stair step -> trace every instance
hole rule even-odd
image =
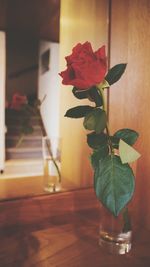
[[[16,118],[12,116],[13,117],[6,118],[6,121],[7,127],[15,125],[20,124],[22,119],[21,118],[21,117]],[[31,125],[39,125],[41,123],[41,119],[39,117],[33,116],[35,117],[31,117],[30,120]]]
[[[14,125],[12,126],[7,127],[7,135],[11,134],[12,135],[19,135],[21,132],[21,127],[19,126]],[[33,127],[33,133],[28,135],[32,136],[31,135],[35,136],[38,135],[42,136],[42,131],[40,126],[39,125],[35,125],[31,127]]]
[[[25,135],[21,141],[19,145],[19,147],[42,147],[42,137],[40,136],[34,136],[30,135],[30,136]],[[18,145],[19,138],[15,136],[6,136],[6,148],[9,148],[16,147],[17,143]]]
[[[43,148],[32,148],[28,147],[24,148],[19,147],[15,148],[7,148],[6,151],[6,158],[9,159],[41,159],[43,158],[42,149]]]
[[[19,177],[36,176],[43,175],[43,171],[44,167],[43,166],[43,160],[39,159],[29,160],[28,159],[24,160],[18,160],[10,159],[12,160],[8,160],[5,162],[5,166],[4,173],[0,175],[1,178],[8,178]]]
[[[31,150],[36,152],[37,151],[41,150],[41,148],[33,148],[27,147],[23,148],[19,147],[16,148],[16,147],[12,148],[7,148],[6,151],[15,152],[20,152],[18,153],[25,152],[30,152]]]
[[[41,159],[43,158],[42,149],[42,137],[43,135],[41,125],[41,119],[39,115],[33,115],[30,117],[31,121],[31,124],[33,128],[33,132],[30,134],[26,135],[25,134],[21,140],[20,141],[20,136],[22,128],[21,124],[22,120],[22,116],[24,116],[23,112],[21,110],[19,113],[19,111],[7,109],[6,112],[6,123],[7,127],[6,140],[6,159]]]

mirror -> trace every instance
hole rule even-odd
[[[92,186],[92,173],[88,157],[90,152],[86,143],[86,135],[83,129],[82,121],[69,121],[63,117],[66,110],[76,104],[69,90],[62,86],[58,74],[59,71],[65,69],[65,62],[64,57],[71,53],[72,47],[77,44],[75,43],[89,41],[93,44],[93,49],[97,49],[101,44],[107,44],[108,32],[108,1],[97,1],[83,0],[80,4],[80,13],[75,0],[68,1],[64,0],[49,0],[27,1],[23,0],[5,1],[0,0],[0,10],[2,20],[0,23],[1,30],[6,30],[6,51],[7,55],[6,68],[6,105],[11,102],[14,94],[20,94],[26,96],[28,101],[32,104],[35,98],[42,100],[46,97],[40,108],[43,123],[49,136],[60,137],[61,142],[61,162],[62,184],[63,190],[71,190],[75,188],[82,188]],[[2,198],[10,198],[43,194],[47,194],[44,190],[43,159],[40,157],[40,164],[31,154],[27,156],[28,162],[25,168],[20,163],[19,167],[16,162],[17,159],[13,159],[13,164],[10,164],[10,172],[13,172],[11,168],[16,166],[24,172],[22,178],[20,173],[15,177],[9,176],[5,177],[6,171],[1,176],[1,194]],[[36,131],[34,131],[29,144],[30,151],[34,146],[39,137],[35,135]],[[35,165],[42,173],[28,176],[27,172],[33,170]],[[16,125],[11,125],[13,129],[14,134],[17,129]],[[28,150],[26,141],[23,153]],[[6,140],[8,146],[11,140]],[[6,154],[9,160],[10,153]],[[28,161],[30,156],[33,161]],[[34,127],[38,130],[37,125]],[[20,153],[19,159],[22,157]]]

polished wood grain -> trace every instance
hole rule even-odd
[[[5,228],[9,226],[16,225],[21,225],[25,227],[27,225],[36,224],[40,222],[45,222],[49,218],[56,216],[63,216],[63,214],[67,212],[71,212],[81,210],[85,210],[94,207],[98,207],[99,203],[96,199],[95,193],[91,187],[87,189],[83,189],[73,190],[68,192],[64,192],[44,195],[34,197],[30,197],[32,196],[15,199],[10,199],[6,201],[0,201],[0,226]]]
[[[72,48],[79,42],[83,43],[87,41],[91,42],[94,50],[97,49],[105,43],[107,47],[108,27],[108,1],[98,0],[83,0],[79,1],[73,0],[62,0],[61,3],[60,26],[60,72],[66,68],[65,56],[71,54]],[[63,179],[68,180],[76,186],[88,186],[93,184],[92,171],[89,160],[89,156],[90,152],[86,142],[86,137],[87,131],[84,130],[83,125],[83,119],[72,119],[64,118],[64,115],[68,109],[78,105],[83,105],[88,103],[83,100],[77,100],[71,92],[72,86],[62,86],[61,89],[60,118],[60,129],[62,140],[62,158],[61,167]]]
[[[98,244],[99,216],[99,209],[90,209],[80,212],[73,212],[65,213],[63,215],[58,215],[52,218],[45,220],[45,223],[35,223],[34,227],[30,225],[23,229],[21,224],[12,226],[0,232],[0,236],[1,240],[0,245],[0,266],[3,267],[70,267],[125,267],[149,267],[150,259],[149,249],[150,245],[150,232],[145,229],[140,230],[137,235],[134,235],[133,244],[133,248],[129,254],[120,256],[116,256],[106,253]]]
[[[126,0],[128,1],[120,0],[121,1],[111,0],[111,39],[110,62],[111,66],[123,62],[128,62],[127,69],[120,81],[113,85],[110,91],[110,98],[109,113],[111,129],[112,133],[118,129],[125,128],[130,128],[139,132],[140,136],[139,140],[136,146],[137,149],[142,155],[138,161],[136,167],[136,191],[132,203],[134,212],[137,218],[138,224],[145,225],[150,229],[150,184],[149,173],[150,159],[149,155],[150,147],[150,121],[149,117],[150,95],[150,91],[149,87],[150,81],[150,55],[149,51],[150,45],[150,1],[144,0]]]

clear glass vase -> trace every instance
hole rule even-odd
[[[60,191],[61,191],[61,174],[60,170],[61,164],[61,157],[60,142],[60,138],[50,138],[46,136],[45,135],[42,139],[43,158],[44,164],[44,191],[50,193],[54,193]]]
[[[104,249],[110,253],[115,254],[124,254],[128,253],[131,249],[132,241],[132,237],[131,222],[128,211],[127,207],[124,209],[118,217],[114,217],[106,208],[102,207],[101,209],[99,237],[99,245],[103,247]]]

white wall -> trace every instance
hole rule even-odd
[[[6,45],[5,34],[4,32],[0,32],[0,170],[2,170],[4,169],[5,155],[5,84],[6,66]]]
[[[52,137],[56,138],[59,137],[59,123],[60,91],[60,79],[58,74],[59,70],[59,44],[45,41],[41,41],[40,43],[39,50],[39,65],[38,86],[38,97],[41,101],[46,94],[46,98],[43,103],[41,107],[41,113],[43,121],[48,137]],[[41,71],[41,56],[46,50],[50,49],[50,55],[49,70],[46,72],[42,74]]]

